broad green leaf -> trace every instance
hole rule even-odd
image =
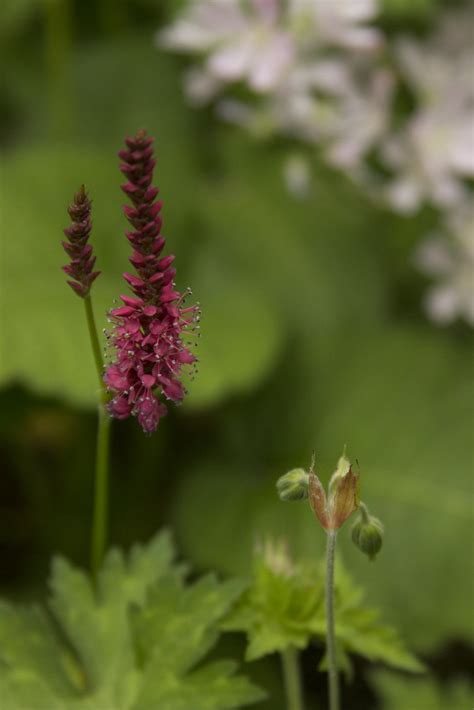
[[[282,324],[274,310],[267,304],[264,297],[257,291],[252,289],[239,273],[225,273],[226,265],[207,253],[206,258],[198,258],[193,266],[193,292],[198,294],[202,310],[201,334],[196,352],[199,359],[199,371],[194,381],[188,384],[190,395],[186,402],[186,407],[195,408],[216,403],[220,399],[239,390],[244,394],[257,386],[271,371],[282,347]]]
[[[236,675],[234,662],[218,661],[200,663],[219,637],[218,623],[243,591],[239,580],[220,583],[211,575],[188,586],[184,582],[185,568],[173,562],[174,552],[168,535],[162,533],[146,546],[136,546],[126,558],[117,550],[109,552],[98,577],[96,590],[87,575],[60,558],[54,561],[51,582],[51,597],[47,608],[20,608],[4,603],[0,607],[0,692],[2,710],[186,710],[194,693],[199,695],[194,706],[197,710],[223,710],[243,706],[264,697],[262,692],[242,676]]]
[[[458,680],[444,685],[430,677],[422,678],[411,678],[386,671],[379,671],[371,675],[371,680],[381,698],[383,710],[399,710],[403,708],[414,708],[421,710],[471,710],[474,703],[474,687],[466,680]]]
[[[41,6],[40,0],[3,0],[0,10],[0,38],[3,44],[11,40],[12,36],[15,36],[21,33],[25,26],[38,12]]]
[[[223,622],[223,628],[245,631],[248,637],[247,660],[254,660],[270,653],[284,650],[290,647],[305,649],[314,638],[324,642],[326,630],[325,619],[324,570],[310,565],[293,563],[284,547],[267,543],[263,551],[258,553],[255,558],[252,584]],[[378,613],[362,605],[362,591],[356,588],[347,573],[339,567],[336,574],[335,595],[336,637],[343,659],[347,652],[357,653],[373,661],[379,661],[400,669],[417,672],[423,670],[423,666],[403,645],[395,630],[380,623]]]

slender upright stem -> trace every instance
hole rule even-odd
[[[111,420],[106,408],[107,398],[107,393],[103,379],[103,361],[100,343],[98,337],[90,294],[84,298],[85,310],[92,350],[100,388],[100,400],[99,404],[94,491],[94,503],[91,544],[91,567],[93,576],[95,580],[103,558],[107,542],[108,514],[109,462],[110,438],[110,426]]]
[[[108,493],[110,426],[111,419],[103,403],[99,403],[99,409],[96,456],[93,521],[91,547],[91,566],[93,578],[96,579],[106,548],[108,524]]]
[[[301,677],[299,665],[299,658],[297,649],[291,646],[281,652],[282,665],[287,702],[287,710],[304,710],[303,694],[302,690]]]
[[[337,667],[335,637],[334,596],[334,568],[337,532],[333,530],[327,532],[326,583],[326,627],[328,676],[329,710],[340,710],[339,689]]]
[[[101,348],[97,333],[97,330],[90,293],[84,299],[86,317],[95,366],[98,377],[101,394],[101,401],[106,401],[106,393],[103,378],[103,361]]]

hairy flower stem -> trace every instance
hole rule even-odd
[[[298,652],[296,648],[289,647],[280,653],[282,665],[287,701],[287,710],[304,710],[304,706]]]
[[[326,576],[326,633],[328,676],[329,710],[340,710],[339,687],[337,668],[335,638],[334,596],[334,570],[337,530],[328,530],[327,535]]]
[[[108,397],[103,377],[103,360],[95,322],[90,293],[84,299],[86,317],[93,354],[100,385],[100,396],[97,437],[94,494],[94,504],[91,545],[91,566],[93,578],[96,579],[106,548],[108,522],[108,495],[110,432],[111,419],[106,407]]]

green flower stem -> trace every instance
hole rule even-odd
[[[98,377],[99,384],[101,395],[101,400],[104,404],[107,400],[107,395],[103,379],[104,366],[101,346],[98,337],[94,313],[90,293],[84,299],[86,317],[95,366]]]
[[[368,509],[366,505],[361,501],[359,503],[359,507],[358,509],[361,515],[362,521],[366,524],[370,522],[370,517]]]
[[[281,652],[281,656],[283,672],[287,701],[287,710],[304,710],[303,696],[299,663],[298,651],[295,647],[291,646]]]
[[[100,397],[98,419],[94,496],[94,504],[91,546],[91,565],[92,573],[95,580],[103,558],[107,542],[108,514],[109,463],[110,441],[110,432],[111,420],[106,408],[108,397],[103,378],[103,361],[100,343],[98,338],[90,293],[84,299],[86,317],[93,354],[100,387]]]
[[[326,630],[328,676],[329,710],[340,710],[339,687],[336,656],[335,635],[334,598],[334,571],[337,531],[333,530],[327,532],[326,581]]]

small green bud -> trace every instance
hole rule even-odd
[[[300,468],[291,470],[279,478],[276,484],[278,494],[281,500],[286,501],[294,501],[303,500],[308,497],[308,490],[309,476],[307,472]]]
[[[373,560],[382,547],[384,531],[384,527],[380,520],[369,514],[368,510],[364,503],[360,503],[359,515],[351,530],[352,541],[361,551],[368,555],[369,559]]]

